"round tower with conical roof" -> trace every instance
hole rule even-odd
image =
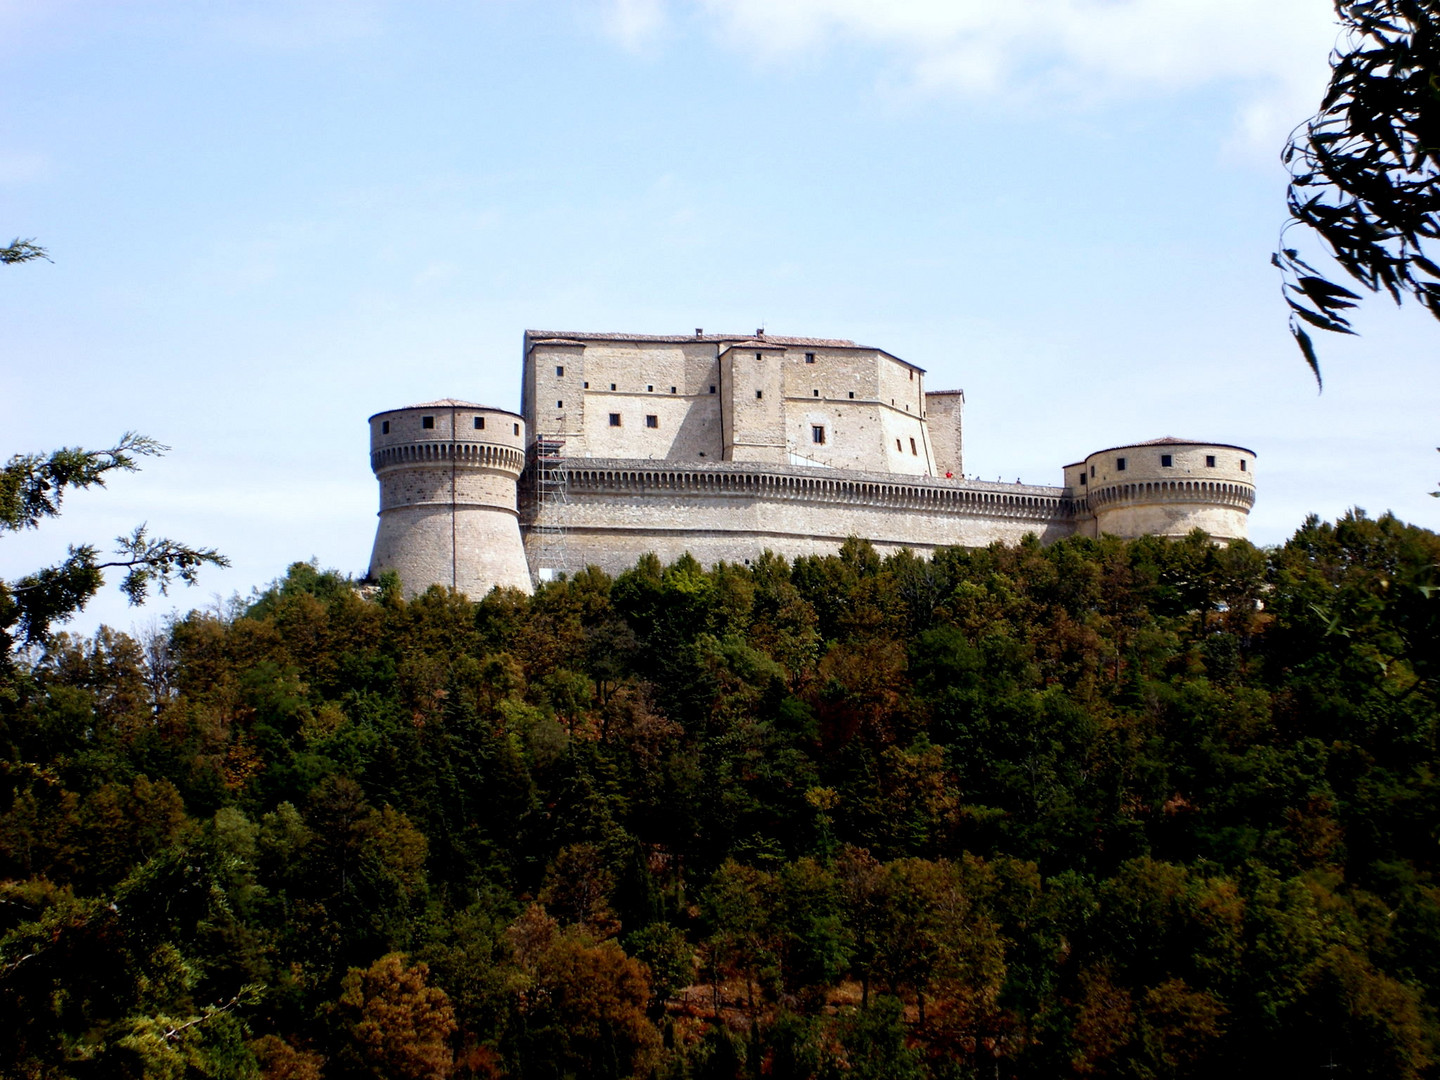
[[[525,463],[525,421],[517,413],[454,399],[444,399],[374,414],[370,419],[371,464],[380,488],[379,520],[369,570],[372,579],[387,571],[397,572],[408,597],[439,583],[478,600],[496,586],[531,591],[531,582],[520,534],[517,511],[518,481]]]

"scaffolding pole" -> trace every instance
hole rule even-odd
[[[535,514],[530,531],[534,541],[532,548],[532,576],[537,583],[556,580],[570,574],[567,531],[569,503],[568,482],[568,463],[565,454],[565,437],[542,435],[535,439],[532,449]]]

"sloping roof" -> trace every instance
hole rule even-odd
[[[765,334],[762,340],[752,333],[727,334],[653,335],[612,332],[591,332],[528,330],[525,335],[533,343],[583,343],[589,341],[668,343],[678,344],[691,342],[736,343],[761,340],[768,345],[846,348],[867,348],[847,339],[828,339]]]
[[[489,406],[452,398],[443,398],[402,407],[407,409],[430,408],[456,408],[483,409],[490,410]],[[508,412],[511,410],[491,410]]]

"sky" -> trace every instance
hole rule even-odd
[[[518,409],[521,336],[526,327],[639,333],[752,332],[850,338],[927,368],[927,388],[966,390],[965,469],[984,478],[1059,484],[1062,465],[1108,446],[1168,435],[1247,446],[1259,454],[1251,540],[1282,544],[1311,512],[1332,520],[1353,506],[1440,528],[1440,326],[1418,309],[1370,301],[1355,320],[1361,336],[1321,341],[1323,394],[1293,347],[1271,255],[1284,222],[1283,140],[1320,101],[1337,30],[1326,0],[356,0],[0,0],[0,233],[40,241],[54,261],[0,269],[0,454],[107,445],[134,429],[171,448],[101,491],[76,492],[42,529],[0,537],[0,577],[13,577],[147,522],[151,532],[221,549],[234,564],[137,612],[110,586],[72,627],[152,625],[171,611],[223,606],[307,559],[359,575],[367,566],[377,504],[365,419],[376,411],[448,395]]]

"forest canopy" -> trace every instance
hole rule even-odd
[[[919,1077],[1431,1076],[1440,978],[1436,719],[1440,653],[1440,536],[1357,512],[1331,525],[1311,519],[1281,548],[1111,537],[882,557],[857,540],[836,555],[715,567],[647,558],[614,579],[591,569],[527,595],[499,590],[476,602],[435,588],[407,603],[392,579],[373,589],[304,562],[232,614],[193,613],[139,639],[105,628],[92,637],[56,635],[7,674],[0,713],[0,1060],[17,1077]]]

